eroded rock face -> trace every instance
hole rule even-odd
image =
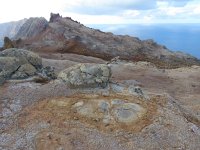
[[[104,87],[108,84],[111,73],[110,69],[107,65],[101,64],[95,65],[91,65],[79,64],[74,66],[60,72],[58,76],[58,78],[70,85],[72,87],[100,87],[98,86]]]
[[[33,37],[39,34],[43,31],[45,30],[48,25],[48,21],[45,18],[41,17],[39,18],[30,18],[27,20],[26,21],[21,27],[17,33],[14,38],[17,39],[22,38],[22,39],[30,37]]]

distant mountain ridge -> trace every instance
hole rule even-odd
[[[10,37],[8,38],[13,38],[18,32],[21,27],[27,20],[28,19],[21,19],[23,20],[16,21],[5,23],[0,24],[0,48],[3,44],[3,40],[5,36]]]
[[[182,53],[176,53],[169,50],[164,46],[158,44],[152,40],[147,40],[143,41],[138,38],[125,35],[126,36],[116,35],[109,33],[104,32],[95,29],[89,28],[78,22],[73,20],[69,17],[63,17],[58,14],[53,14],[52,12],[49,22],[42,18],[31,18],[26,21],[21,27],[18,32],[14,37],[18,42],[14,41],[15,47],[20,48],[24,48],[35,51],[39,53],[73,53],[82,55],[98,57],[106,60],[110,60],[111,58],[119,56],[121,60],[122,59],[133,61],[148,61],[153,63],[159,67],[166,68],[174,68],[183,66],[200,65],[200,61],[196,58],[186,54]],[[16,39],[21,39],[20,42]]]

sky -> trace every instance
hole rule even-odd
[[[127,24],[142,23],[146,24],[151,23],[200,23],[200,0],[0,0],[0,23],[20,20],[20,19],[32,17],[44,17],[49,20],[50,13],[60,13],[63,17],[67,17],[67,16],[84,24]]]

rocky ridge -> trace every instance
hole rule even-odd
[[[169,50],[164,46],[158,44],[152,40],[147,40],[143,41],[135,37],[116,35],[110,33],[106,33],[99,30],[91,29],[68,17],[63,17],[58,14],[53,14],[52,12],[50,20],[48,23],[44,18],[32,18],[28,19],[26,23],[22,26],[20,30],[14,38],[17,39],[23,37],[23,39],[19,42],[14,42],[15,47],[29,49],[37,52],[38,53],[73,53],[81,55],[97,57],[106,60],[119,56],[122,60],[139,61],[146,61],[154,63],[157,66],[163,68],[175,68],[184,66],[199,65],[200,61],[196,58],[186,54],[173,52]]]

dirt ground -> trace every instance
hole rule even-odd
[[[104,89],[97,88],[93,89],[72,89],[63,83],[57,80],[46,83],[22,82],[18,83],[10,81],[6,82],[0,89],[0,149],[4,150],[25,149],[31,150],[35,149],[39,150],[43,150],[47,149],[52,150],[110,150],[119,150],[146,149],[150,150],[161,149],[184,149],[197,150],[200,146],[200,67],[196,66],[174,69],[158,69],[152,64],[145,62],[140,62],[134,63],[122,61],[110,64],[112,74],[110,82],[126,87],[133,85],[142,87],[143,91],[147,96],[147,100],[130,94],[124,91],[113,91],[109,86]],[[80,115],[73,111],[72,107],[76,103],[82,101],[98,101],[103,99],[109,102],[113,99],[118,99],[126,101],[128,103],[134,103],[140,105],[147,110],[144,116],[137,121],[131,124],[124,124],[116,121],[112,124],[104,125],[101,120],[88,118]],[[43,58],[43,66],[54,66],[56,73],[64,69],[79,63],[108,63],[100,59],[72,54],[54,54],[50,55],[40,54]]]

